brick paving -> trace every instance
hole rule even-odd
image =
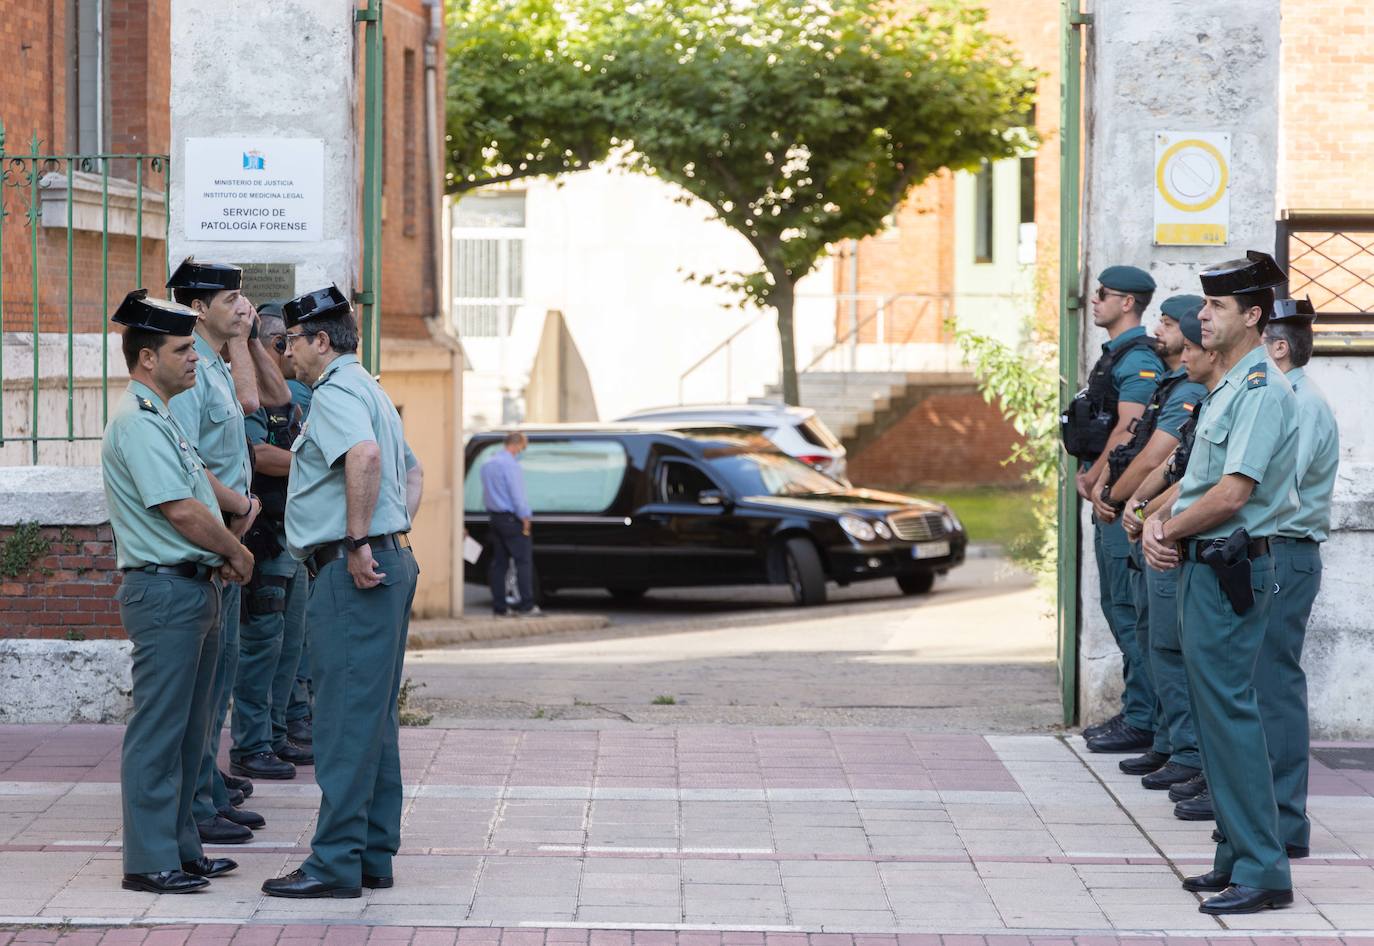
[[[520,724],[508,728],[404,730],[401,751],[408,793],[396,886],[352,900],[292,901],[261,897],[260,881],[296,866],[307,851],[319,795],[307,769],[291,782],[261,782],[249,805],[269,820],[251,845],[214,849],[238,859],[242,868],[192,896],[160,897],[120,890],[118,766],[120,726],[0,726],[0,927],[0,946],[29,942],[109,946],[360,946],[383,940],[420,946],[1005,946],[1104,946],[1169,937],[1308,946],[1308,940],[1355,942],[1374,927],[1374,780],[1363,770],[1313,763],[1313,858],[1294,863],[1297,902],[1292,909],[1220,921],[1200,914],[1178,880],[1209,862],[1211,825],[1176,821],[1162,793],[1146,791],[1115,768],[1119,757],[1088,755],[1077,737],[935,734],[894,730],[723,727],[559,729]]]

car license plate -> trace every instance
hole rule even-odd
[[[919,543],[912,547],[912,557],[918,559],[926,559],[946,557],[951,554],[950,542],[946,541],[937,541],[933,542]]]

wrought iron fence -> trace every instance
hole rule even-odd
[[[1294,297],[1310,296],[1317,313],[1318,351],[1352,350],[1355,342],[1374,343],[1374,215],[1290,213],[1278,222],[1278,255],[1289,272],[1288,292]]]
[[[26,443],[27,463],[40,463],[40,445],[99,441],[108,418],[111,302],[145,283],[145,273],[159,288],[165,278],[168,217],[166,202],[169,156],[161,154],[77,154],[48,151],[35,133],[25,150],[8,151],[4,127],[0,123],[0,464],[23,462],[10,446]],[[74,462],[68,451],[48,458],[55,462]]]

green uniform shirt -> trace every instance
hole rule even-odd
[[[346,502],[344,456],[356,444],[371,441],[377,443],[381,454],[380,487],[368,534],[377,535],[409,531],[411,524],[406,505],[406,475],[416,461],[404,439],[400,417],[388,397],[353,354],[337,356],[314,385],[309,416],[293,446],[285,520],[288,548],[293,556],[303,560],[314,547],[346,537]]]
[[[1144,405],[1149,402],[1164,373],[1164,366],[1156,353],[1149,347],[1137,347],[1117,360],[1112,367],[1112,383],[1118,394],[1118,401]],[[1137,338],[1145,336],[1146,332],[1143,326],[1135,326],[1103,345],[1103,352],[1116,351]]]
[[[157,508],[161,503],[190,498],[196,499],[218,514],[218,506],[205,466],[174,416],[152,390],[138,381],[131,381],[115,405],[102,442],[102,474],[109,516],[115,536],[118,568],[128,568],[154,564],[172,565],[188,562],[220,565],[223,557],[188,541]]]
[[[249,493],[251,472],[243,413],[228,366],[198,333],[193,344],[200,360],[197,366],[195,387],[171,398],[170,406],[194,450],[203,458],[210,471],[226,487],[245,496]]]
[[[1280,523],[1279,535],[1325,542],[1329,535],[1331,501],[1339,458],[1339,433],[1334,416],[1322,392],[1312,379],[1306,377],[1304,368],[1298,367],[1285,373],[1294,390],[1298,433],[1296,475],[1298,507]]]
[[[1226,537],[1242,526],[1255,538],[1277,536],[1279,523],[1291,515],[1296,500],[1297,430],[1296,404],[1291,385],[1260,345],[1245,355],[1210,393],[1197,420],[1194,444],[1173,510],[1176,516],[1195,502],[1227,474],[1242,474],[1257,483],[1250,497],[1238,513],[1226,521],[1195,536],[1201,539]]]
[[[1177,439],[1181,439],[1181,427],[1196,410],[1207,396],[1207,388],[1202,384],[1185,380],[1176,384],[1161,407],[1155,430],[1164,431]],[[1186,368],[1181,366],[1161,377],[1161,383],[1180,377],[1186,377]]]

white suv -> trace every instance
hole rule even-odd
[[[697,421],[716,422],[758,430],[784,452],[802,461],[843,484],[848,485],[845,448],[812,409],[792,406],[779,402],[742,405],[689,405],[648,409],[634,412],[617,419],[621,422],[654,421],[676,422]]]

